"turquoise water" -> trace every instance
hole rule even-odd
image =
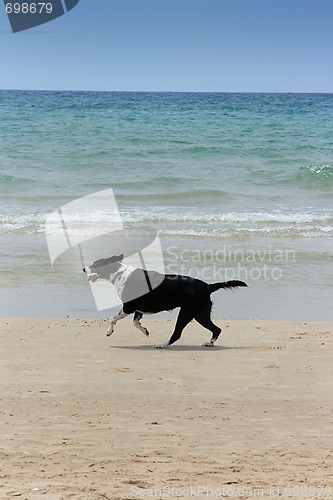
[[[197,275],[210,281],[236,273],[251,284],[249,290],[214,297],[216,315],[231,317],[264,317],[282,319],[332,319],[333,151],[333,94],[265,94],[34,92],[0,91],[0,173],[2,264],[3,278],[0,285],[1,315],[108,315],[96,312],[83,276],[61,276],[51,269],[45,237],[45,216],[77,198],[108,188],[113,188],[123,222],[126,226],[149,225],[159,232],[167,270]],[[107,213],[98,214],[107,232],[109,222]],[[95,216],[86,223],[94,225]]]

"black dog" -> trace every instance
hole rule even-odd
[[[211,311],[212,303],[210,297],[212,293],[222,288],[224,289],[242,287],[247,287],[246,283],[236,280],[212,284],[208,284],[204,281],[187,276],[167,274],[165,275],[155,272],[128,266],[123,263],[123,255],[96,260],[92,265],[86,267],[82,270],[88,274],[88,281],[93,282],[100,280],[107,280],[114,284],[118,294],[123,303],[123,309],[112,318],[107,334],[108,337],[113,333],[116,322],[129,314],[134,313],[134,325],[142,331],[145,335],[149,335],[149,331],[140,324],[143,314],[151,314],[180,307],[179,313],[173,334],[167,342],[156,346],[160,348],[166,347],[177,341],[186,325],[193,319],[212,332],[211,340],[202,345],[213,346],[222,330],[211,321]]]

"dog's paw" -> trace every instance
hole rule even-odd
[[[109,328],[106,333],[107,338],[108,337],[111,336],[114,330],[112,329],[110,330]]]
[[[148,337],[149,336],[149,332],[146,328],[142,328],[144,329],[142,330],[144,334],[144,335]]]
[[[162,344],[159,344],[155,345],[155,348],[160,349],[166,348],[169,344],[170,343],[166,342]]]
[[[207,347],[214,347],[214,342],[208,341],[210,342],[206,342],[202,344],[202,346]]]

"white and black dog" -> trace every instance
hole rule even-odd
[[[168,274],[164,275],[156,272],[127,266],[123,261],[123,254],[104,259],[100,259],[82,270],[88,275],[88,281],[93,282],[100,280],[110,281],[116,288],[118,294],[123,303],[123,307],[119,313],[111,318],[111,322],[107,332],[107,337],[113,333],[116,322],[128,315],[134,313],[133,321],[135,326],[148,336],[148,330],[140,324],[140,320],[144,314],[151,314],[180,307],[180,309],[173,334],[167,342],[155,346],[160,349],[175,343],[181,336],[182,331],[189,322],[194,319],[205,328],[212,332],[211,340],[202,345],[213,346],[222,330],[211,321],[211,311],[212,303],[210,297],[212,293],[222,288],[224,289],[242,287],[247,287],[246,283],[236,280],[212,284],[208,284],[204,281],[187,276]],[[153,287],[152,283],[158,286]]]

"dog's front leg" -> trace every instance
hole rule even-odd
[[[146,328],[141,325],[140,321],[144,314],[138,311],[135,311],[134,317],[133,320],[134,326],[140,330],[144,335],[149,336],[149,332]]]
[[[108,336],[112,335],[112,334],[114,330],[114,326],[116,323],[118,321],[128,315],[129,314],[124,313],[123,309],[121,309],[121,311],[117,314],[111,318],[109,327],[106,334]]]

